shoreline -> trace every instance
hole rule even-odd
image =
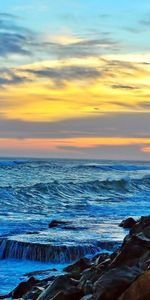
[[[150,216],[142,217],[137,221],[130,218],[122,222],[121,226],[125,228],[130,228],[128,233],[124,239],[122,245],[115,251],[111,254],[105,253],[98,254],[90,259],[83,257],[73,264],[68,266],[64,270],[65,274],[57,277],[49,276],[42,280],[34,279],[34,271],[32,275],[26,282],[22,282],[7,296],[0,297],[0,299],[6,299],[9,297],[13,299],[17,299],[58,300],[70,300],[68,299],[83,300],[134,300],[138,299],[143,300],[149,299],[150,295],[149,279],[150,277]],[[144,291],[140,290],[141,283],[142,285],[143,283]]]

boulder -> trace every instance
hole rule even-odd
[[[96,264],[94,265],[98,265],[107,259],[111,258],[110,257],[110,254],[106,253],[100,253],[102,254],[98,254],[92,258],[92,262]]]
[[[12,294],[12,298],[15,299],[21,298],[21,297],[31,290],[33,286],[35,286],[38,282],[39,284],[39,280],[37,280],[33,277],[31,277],[28,281],[24,282],[22,282],[13,290]]]
[[[93,297],[93,296],[94,295],[91,294],[87,295],[81,298],[80,300],[94,300]]]
[[[71,272],[71,273],[75,272],[80,273],[84,270],[88,268],[89,268],[89,267],[91,264],[90,260],[89,260],[86,258],[82,258],[73,264],[66,267],[65,267],[63,271],[67,272]]]
[[[136,267],[128,268],[130,267],[123,266],[123,267],[111,269],[105,272],[98,280],[94,285],[94,300],[116,300],[129,286],[141,273],[140,269]]]
[[[150,271],[146,271],[146,272],[136,279],[129,287],[119,298],[118,300],[149,300],[150,298]]]
[[[41,270],[31,272],[27,273],[24,274],[25,277],[28,277],[40,275],[46,275],[50,273],[51,272],[55,272],[58,270],[54,268],[53,269]]]
[[[48,227],[49,225],[49,228],[54,228],[58,226],[61,226],[66,225],[71,223],[67,221],[65,221],[53,220],[49,223]]]
[[[67,275],[62,275],[60,276],[51,284],[44,290],[38,298],[38,300],[49,300],[54,297],[61,291],[68,290],[73,287],[77,286],[78,282],[77,282],[70,277],[70,274],[65,274]]]
[[[119,225],[119,226],[124,228],[127,229],[131,229],[136,223],[136,221],[131,217],[128,218],[122,221]]]

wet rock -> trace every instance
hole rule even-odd
[[[66,267],[64,269],[65,272],[72,272],[70,273],[76,272],[80,273],[84,270],[88,268],[89,268],[89,267],[91,264],[90,260],[89,260],[86,258],[81,258],[81,259],[73,264]]]
[[[71,223],[67,221],[65,221],[53,220],[49,223],[48,227],[49,225],[49,228],[54,228],[58,226],[61,226],[66,225]]]
[[[122,221],[119,225],[119,226],[124,228],[127,229],[131,229],[136,223],[136,221],[131,217],[128,218]]]
[[[80,300],[94,300],[93,297],[93,296],[94,295],[91,294],[87,295],[81,298]]]
[[[68,290],[68,289],[76,286],[77,284],[77,282],[71,278],[69,274],[65,275],[63,275],[59,277],[43,292],[41,294],[38,298],[38,300],[48,300],[54,297],[59,292],[64,290]]]
[[[58,270],[54,268],[52,269],[42,270],[30,272],[29,273],[25,273],[24,276],[27,277],[35,276],[40,275],[45,275],[50,273],[51,272],[55,272]]]
[[[80,300],[82,298],[83,294],[84,293],[77,288],[71,288],[68,290],[58,292],[54,297],[51,298],[50,296],[49,300]]]
[[[30,235],[34,234],[32,235],[36,234],[39,234],[39,231],[32,231],[34,232],[30,231],[28,232],[26,232],[26,234]]]
[[[139,268],[135,267],[131,268],[125,266],[121,268],[115,268],[108,271],[103,274],[94,285],[94,299],[97,300],[102,300],[100,299],[107,300],[116,300],[129,286],[141,273],[141,269],[140,271]]]
[[[94,265],[98,265],[107,259],[111,258],[109,257],[111,256],[107,253],[100,253],[102,254],[98,254],[91,259],[92,262],[96,264]]]
[[[12,298],[15,299],[21,298],[22,296],[31,290],[33,286],[39,282],[39,280],[37,280],[33,277],[32,277],[26,282],[22,282],[16,287],[12,293]]]
[[[10,293],[8,294],[2,295],[1,294],[0,299],[8,299],[9,298],[10,299],[12,295],[12,293]]]
[[[111,254],[104,253],[102,254],[98,254],[91,259],[83,258],[64,269],[64,271],[69,273],[57,278],[53,277],[54,282],[51,282],[50,277],[41,281],[39,285],[35,283],[33,285],[28,282],[28,290],[25,296],[21,295],[25,290],[27,288],[26,283],[21,283],[24,285],[18,287],[23,290],[20,295],[21,299],[46,300],[101,300],[149,300],[150,296],[148,282],[150,282],[150,216],[146,217],[141,217],[132,227],[119,248]],[[51,227],[59,225],[54,223]],[[144,294],[142,292],[144,286]]]
[[[150,271],[146,271],[146,272],[136,279],[136,281],[134,281],[124,293],[120,296],[118,300],[149,300],[150,298]]]
[[[97,281],[102,273],[102,272],[103,271],[98,268],[94,266],[90,267],[92,268],[87,269],[82,272],[82,275],[79,282],[79,286],[83,289],[85,288],[87,282],[90,281],[93,285],[95,281]]]

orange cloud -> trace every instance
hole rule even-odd
[[[142,148],[142,151],[146,153],[149,153],[150,155],[150,146],[148,147],[146,147]]]
[[[117,146],[144,145],[142,146],[150,144],[150,138],[134,138],[102,137],[83,137],[79,138],[70,138],[58,139],[54,138],[48,139],[42,138],[44,139],[10,139],[8,138],[0,139],[0,149],[2,149],[9,148],[11,144],[11,149],[36,149],[46,151],[53,151],[57,149],[59,149],[59,147],[73,147],[81,149],[84,148],[94,148],[100,146],[108,146],[114,147],[112,146]],[[150,147],[145,147],[141,150],[145,152],[150,152]]]

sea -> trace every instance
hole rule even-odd
[[[87,160],[59,159],[0,159],[0,160],[0,295],[6,294],[15,288],[19,282],[27,280],[26,273],[42,270],[52,269],[49,275],[57,275],[62,273],[63,267],[78,259],[83,256],[92,256],[102,252],[111,252],[120,244],[127,232],[117,225],[126,217],[131,216],[137,219],[142,215],[146,215],[150,214],[150,162],[126,161]]]

